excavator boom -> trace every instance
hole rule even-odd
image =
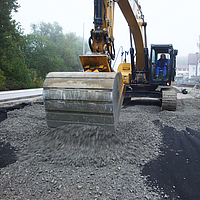
[[[118,3],[119,6],[127,22],[129,27],[130,27],[130,31],[133,36],[134,41],[136,50],[136,66],[139,70],[145,67],[145,59],[144,48],[146,44],[146,40],[145,29],[146,24],[144,21],[144,17],[141,10],[140,6],[138,4],[137,0],[133,1],[133,2],[132,6],[129,2],[129,0],[119,0]]]

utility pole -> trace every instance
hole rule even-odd
[[[197,43],[198,51],[200,54],[200,34],[199,36],[199,41]]]
[[[196,70],[195,75],[197,79],[197,75],[198,65],[199,61],[198,63],[199,59],[198,56],[199,58],[199,52],[196,52]]]
[[[197,42],[198,52],[196,52],[196,70],[195,75],[197,79],[198,73],[198,67],[199,61],[200,47],[200,35],[199,37],[199,41]]]
[[[85,23],[83,21],[83,56],[85,53],[85,41],[84,37],[85,33],[84,35],[85,30],[84,32],[85,27]]]

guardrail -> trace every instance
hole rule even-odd
[[[18,99],[31,98],[41,96],[43,95],[43,88],[39,88],[35,89],[29,89],[19,90],[5,91],[1,91],[0,94],[0,102],[5,101],[14,100]]]

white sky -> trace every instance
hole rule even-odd
[[[152,44],[173,44],[174,48],[179,50],[178,56],[186,56],[190,53],[194,53],[198,51],[197,44],[200,33],[200,0],[195,0],[139,0],[147,25],[147,37],[148,47]],[[18,0],[18,2],[21,6],[16,14],[13,14],[13,18],[18,22],[20,22],[25,31],[26,34],[30,33],[30,23],[48,22],[52,23],[56,20],[63,28],[63,33],[75,32],[77,36],[83,36],[83,22],[85,25],[85,39],[89,39],[90,31],[93,27],[93,0],[22,0]],[[116,54],[117,54],[120,46],[123,46],[123,50],[129,51],[129,31],[128,26],[117,4],[116,3],[115,16],[114,33]]]

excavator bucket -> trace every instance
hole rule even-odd
[[[91,54],[89,55],[85,55],[79,56],[81,62],[83,67],[84,71],[86,71],[92,68],[92,66],[94,66],[96,70],[97,68],[99,72],[110,72],[112,71],[108,63],[108,60],[106,55],[102,54]]]
[[[44,82],[43,89],[43,95],[45,107],[47,123],[48,127],[56,127],[61,126],[67,124],[84,124],[101,126],[106,129],[113,131],[116,129],[123,100],[124,94],[124,86],[121,73],[109,72],[101,72],[97,73],[93,72],[50,72],[47,76]]]

